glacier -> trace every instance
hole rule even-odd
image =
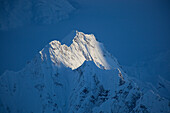
[[[169,100],[159,95],[158,93],[151,89],[146,90],[142,90],[143,86],[139,85],[139,82],[125,73],[121,66],[118,62],[116,58],[109,53],[104,47],[102,43],[98,42],[93,34],[86,34],[82,32],[75,31],[75,35],[76,36],[72,37],[74,33],[70,35],[65,39],[73,38],[72,43],[67,46],[66,44],[62,44],[58,41],[55,40],[46,45],[23,69],[17,72],[10,71],[6,71],[0,78],[0,112],[3,113],[170,113],[170,104]]]

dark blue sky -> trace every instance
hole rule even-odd
[[[6,70],[12,70],[17,71],[24,67],[27,61],[31,60],[46,44],[55,39],[61,41],[67,34],[73,30],[78,30],[87,33],[93,33],[99,41],[103,43],[109,52],[116,56],[119,61],[122,65],[129,65],[137,61],[141,58],[149,56],[164,51],[170,50],[170,2],[167,0],[143,0],[139,1],[133,0],[111,0],[99,1],[101,0],[89,1],[84,0],[79,2],[78,11],[74,14],[72,14],[69,18],[62,21],[57,24],[53,25],[26,25],[22,27],[11,29],[4,31],[0,31],[0,75]]]

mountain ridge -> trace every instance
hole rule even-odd
[[[170,111],[169,101],[161,97],[157,94],[151,90],[144,92],[141,89],[121,68],[116,59],[109,53],[105,49],[102,44],[96,41],[94,35],[85,34],[77,31],[76,35],[73,40],[73,43],[69,47],[64,44],[63,45],[58,41],[53,41],[46,45],[36,56],[33,60],[29,63],[20,71],[16,72],[8,71],[1,76],[0,77],[0,112],[5,113],[57,113],[116,113],[114,112],[120,113],[124,112],[125,113],[144,113],[142,112],[151,113],[160,112],[166,113]]]
[[[72,41],[72,45],[68,46],[64,44],[62,45],[59,41],[55,40],[50,42],[46,47],[39,52],[41,55],[42,61],[45,55],[43,55],[44,51],[48,52],[48,49],[51,56],[50,57],[55,64],[58,63],[53,59],[57,59],[58,62],[59,63],[62,63],[67,66],[65,67],[70,67],[71,69],[75,69],[82,65],[82,64],[85,60],[90,61],[94,61],[96,65],[100,68],[107,69],[114,68],[110,66],[112,65],[115,68],[120,67],[117,65],[119,65],[116,59],[109,53],[105,50],[104,45],[97,41],[93,34],[85,34],[82,32],[75,31],[76,33],[76,35]],[[80,59],[80,61],[75,61],[75,57],[76,58]],[[69,60],[69,61],[65,61],[61,59],[64,58],[65,60]],[[71,59],[73,62],[70,61]],[[112,59],[110,58],[111,56],[112,58]],[[67,58],[65,57],[68,56]],[[46,48],[47,50],[45,50]],[[77,63],[79,64],[76,64]]]

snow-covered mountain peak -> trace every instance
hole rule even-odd
[[[97,41],[94,35],[90,34],[86,34],[77,31],[76,35],[71,38],[74,38],[70,46],[63,44],[56,40],[52,41],[43,48],[36,57],[21,70],[17,72],[8,71],[1,76],[0,77],[0,113],[156,113],[169,113],[170,109],[169,104],[169,100],[163,98],[157,94],[153,91],[149,91],[145,92],[140,88],[136,82],[125,73],[118,64],[116,59],[107,52],[101,43]],[[163,85],[164,80],[161,79],[159,83],[159,90],[164,91],[169,85]]]
[[[61,45],[61,43],[59,41],[55,40],[53,41],[52,41],[48,44],[50,45],[57,44]]]
[[[85,61],[93,61],[99,68],[104,69],[108,69],[115,68],[119,67],[118,64],[117,60],[109,53],[106,51],[102,43],[98,42],[93,34],[85,34],[82,32],[74,31],[76,32],[74,37],[71,35],[66,36],[65,40],[66,42],[66,39],[71,39],[72,37],[72,44],[69,46],[65,45],[67,44],[62,44],[58,41],[55,40],[50,42],[45,48],[40,51],[41,57],[41,59],[44,61],[46,58],[46,61],[52,61],[52,62],[55,66],[59,66],[61,63],[70,68],[73,70],[81,66],[84,62]]]

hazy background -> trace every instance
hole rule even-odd
[[[86,33],[93,33],[99,41],[103,43],[108,51],[114,55],[117,58],[121,65],[131,65],[137,62],[143,61],[141,59],[146,59],[150,57],[155,56],[166,53],[170,50],[170,4],[169,0],[104,0],[67,0],[75,9],[71,14],[70,12],[68,17],[54,24],[40,24],[28,23],[18,27],[3,29],[0,30],[0,75],[6,70],[18,71],[25,66],[27,61],[31,60],[43,47],[51,41],[55,39],[60,41],[73,30],[77,30]],[[6,7],[4,3],[0,2],[0,13],[4,13],[2,9]],[[165,65],[170,65],[165,63],[170,61],[170,59],[166,57],[166,61],[164,64],[168,72],[170,68]],[[167,74],[165,77],[170,80],[170,78]],[[15,2],[10,3],[15,6]],[[1,18],[4,14],[0,14]],[[1,19],[1,23],[3,24],[2,19]],[[18,20],[16,20],[11,22],[14,22]],[[7,2],[11,2],[10,0]]]

